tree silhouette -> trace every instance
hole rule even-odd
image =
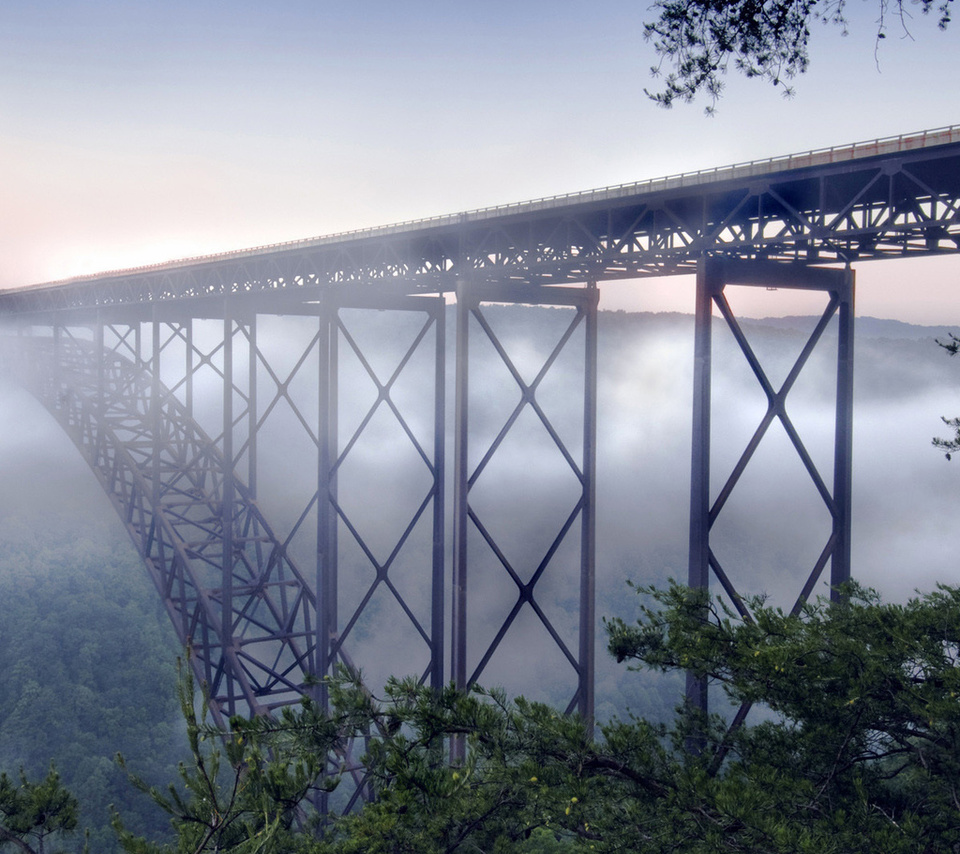
[[[847,0],[735,0],[728,2],[713,0],[673,0],[652,4],[658,18],[645,25],[645,38],[652,42],[660,60],[651,72],[658,77],[666,66],[672,69],[665,76],[660,91],[647,94],[661,106],[670,107],[677,101],[689,102],[704,93],[712,100],[706,111],[711,114],[723,90],[723,79],[730,68],[752,78],[760,78],[782,87],[786,95],[793,93],[787,82],[807,70],[809,63],[808,47],[812,25],[820,24],[847,29]],[[951,0],[914,0],[913,4],[898,0],[876,0],[879,5],[877,40],[885,39],[891,23],[906,33],[910,32],[910,7],[916,6],[925,14],[935,13],[940,30],[946,29],[951,19]]]
[[[942,417],[942,421],[949,427],[955,431],[955,436],[951,438],[946,438],[937,437],[932,440],[932,444],[945,452],[946,460],[950,460],[954,452],[960,450],[960,418],[950,418]],[[937,340],[937,344],[946,350],[952,356],[956,356],[960,347],[960,337],[950,333],[950,340],[946,341]]]

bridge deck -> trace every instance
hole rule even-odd
[[[543,285],[690,272],[701,254],[810,263],[833,263],[882,257],[957,251],[960,246],[960,125],[483,209],[88,276],[0,293],[0,313],[15,313],[281,291],[304,293],[334,286],[412,293],[453,291],[459,281]]]

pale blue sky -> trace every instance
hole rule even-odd
[[[877,0],[850,0],[851,35],[815,27],[812,70],[796,82],[796,96],[786,101],[768,84],[731,77],[717,117],[705,119],[701,104],[661,111],[644,96],[654,52],[641,36],[648,2],[379,2],[104,2],[5,0],[0,15],[0,288],[78,274],[305,237],[960,123],[960,98],[955,89],[960,23],[944,34],[918,13],[906,38],[894,22],[875,57]],[[893,262],[859,266],[859,312],[919,322],[960,324],[959,258],[926,262]],[[641,309],[690,308],[690,288],[680,281],[608,288],[604,304]],[[791,310],[758,303],[753,314]]]

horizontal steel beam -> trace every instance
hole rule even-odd
[[[745,260],[768,260],[801,266],[960,251],[960,127],[943,131],[683,176],[405,224],[107,274],[0,293],[0,316],[189,300],[200,317],[212,298],[263,299],[256,311],[273,311],[289,297],[297,310],[324,291],[343,289],[359,295],[412,295],[455,291],[459,281],[531,288],[695,272],[698,258],[709,255]]]

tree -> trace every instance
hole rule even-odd
[[[548,769],[540,759],[547,751],[569,758],[574,747],[588,742],[581,722],[563,716],[547,706],[507,700],[501,692],[477,689],[465,694],[449,686],[438,692],[409,679],[388,681],[382,699],[373,698],[357,681],[339,681],[332,694],[336,708],[363,710],[369,725],[363,729],[381,734],[371,740],[364,762],[372,800],[361,811],[335,819],[311,852],[318,854],[452,854],[456,852],[518,852],[546,854],[567,850],[574,836],[552,817],[570,806],[565,766]],[[465,758],[459,759],[449,751],[451,737],[465,740]]]
[[[824,598],[791,615],[752,599],[748,620],[701,592],[674,585],[664,590],[642,589],[647,601],[634,624],[612,619],[607,625],[611,653],[631,667],[690,671],[715,683],[731,700],[730,714],[705,717],[699,710],[683,705],[669,726],[632,718],[606,723],[594,739],[583,722],[542,705],[485,691],[432,690],[414,680],[390,681],[380,699],[347,676],[329,685],[334,714],[328,719],[309,702],[286,718],[271,763],[279,763],[281,780],[334,731],[367,738],[366,785],[376,798],[355,814],[331,818],[318,836],[297,833],[276,802],[277,790],[268,790],[247,767],[270,767],[241,758],[237,780],[227,774],[223,791],[246,790],[255,805],[240,816],[207,782],[193,788],[194,806],[169,810],[181,844],[174,848],[126,847],[129,852],[280,851],[302,854],[453,854],[457,852],[651,852],[788,854],[811,852],[915,854],[960,850],[960,589],[944,587],[903,605],[883,604],[874,593],[850,584],[835,603]],[[202,798],[217,797],[224,823],[233,823],[235,836],[218,847],[196,845],[212,838],[210,814]],[[740,727],[727,724],[735,707],[745,703],[760,706]],[[254,744],[278,728],[266,722],[248,731]],[[466,741],[465,759],[448,749],[450,736]],[[246,758],[264,755],[248,746]],[[686,749],[694,736],[700,750]]]
[[[676,804],[677,817],[691,841],[686,850],[934,852],[953,850],[960,844],[960,590],[946,587],[903,605],[881,604],[876,594],[851,585],[839,602],[817,601],[794,617],[755,601],[752,620],[743,620],[696,592],[677,587],[654,595],[662,608],[649,610],[635,627],[611,622],[611,649],[618,658],[660,668],[686,668],[719,684],[733,703],[763,703],[767,719],[730,731],[718,717],[704,723],[706,750],[695,758],[675,754],[660,781]],[[645,818],[650,806],[641,806],[638,817]]]
[[[819,600],[794,616],[752,600],[753,619],[744,620],[701,592],[674,585],[664,591],[641,591],[654,599],[634,626],[616,619],[608,623],[611,652],[632,666],[695,672],[721,686],[733,703],[763,704],[755,722],[731,729],[723,715],[704,719],[697,710],[683,706],[669,727],[634,718],[608,723],[593,740],[582,723],[542,706],[478,691],[466,697],[449,691],[438,695],[413,683],[393,683],[385,705],[370,706],[370,714],[395,716],[394,736],[378,743],[369,758],[379,800],[340,822],[315,850],[329,854],[364,851],[433,852],[522,850],[550,833],[565,849],[602,851],[767,852],[941,852],[960,846],[960,590],[944,588],[902,606],[881,603],[875,594],[850,585],[839,602]],[[468,763],[460,768],[440,749],[443,735],[462,734],[469,740]],[[692,734],[701,739],[698,753],[685,749]]]
[[[0,774],[0,850],[11,850],[28,854],[55,854],[63,849],[48,847],[74,833],[78,823],[78,804],[76,798],[61,785],[59,774],[52,766],[46,777],[39,782],[31,782],[21,770],[18,781],[14,781],[6,774]]]
[[[955,431],[955,437],[946,439],[942,438],[933,438],[932,444],[945,452],[946,460],[951,460],[952,454],[960,450],[960,418],[950,418],[942,417],[942,421],[949,427]],[[937,340],[937,344],[947,351],[950,356],[956,356],[960,347],[960,337],[951,333],[948,341]]]
[[[75,796],[91,850],[99,854],[121,854],[111,824],[111,804],[144,833],[164,832],[167,824],[127,783],[126,775],[113,762],[118,750],[154,784],[171,780],[185,752],[181,746],[175,664],[179,644],[140,559],[123,530],[90,522],[85,516],[55,516],[45,521],[11,515],[0,520],[0,600],[4,607],[0,625],[0,768],[16,781],[20,767],[29,780],[43,780],[54,763],[62,786]]]
[[[149,785],[135,775],[129,775],[133,786],[147,795],[169,816],[175,839],[172,844],[156,844],[128,830],[117,813],[113,823],[123,850],[132,854],[201,854],[208,851],[235,854],[291,854],[298,849],[295,827],[313,792],[334,787],[337,781],[324,778],[326,756],[339,744],[339,729],[334,719],[321,714],[315,705],[306,700],[301,710],[284,709],[278,718],[231,719],[229,731],[222,731],[207,722],[207,706],[205,697],[198,713],[194,683],[188,668],[181,666],[178,693],[192,762],[179,764],[179,782],[169,785],[165,791]]]
[[[660,60],[651,72],[657,77],[665,64],[672,66],[661,91],[647,94],[661,106],[670,107],[675,101],[689,102],[704,92],[711,100],[710,113],[722,92],[723,80],[732,63],[734,69],[748,77],[764,79],[790,93],[789,80],[806,71],[809,63],[808,45],[812,26],[818,24],[839,26],[847,31],[846,0],[735,0],[728,2],[713,0],[670,0],[652,4],[659,17],[645,25],[645,38],[652,42]],[[913,4],[899,0],[877,0],[879,7],[878,40],[885,39],[890,19],[908,33],[908,6],[918,6],[925,15],[935,10],[940,29],[946,29],[951,19],[951,0],[914,0]]]
[[[562,849],[551,831],[544,834],[543,803],[555,797],[526,762],[530,735],[541,714],[582,732],[576,723],[540,706],[536,715],[518,714],[502,695],[477,691],[465,695],[451,687],[437,693],[411,680],[389,682],[383,700],[375,699],[356,677],[345,672],[329,684],[333,712],[325,715],[316,703],[306,698],[298,709],[284,709],[278,719],[231,719],[229,732],[204,723],[205,714],[194,709],[192,679],[185,673],[180,681],[180,698],[193,760],[181,766],[179,783],[160,791],[131,776],[132,783],[169,815],[174,841],[156,844],[127,830],[118,816],[115,825],[123,849],[131,854],[201,854],[208,851],[235,854],[377,854],[381,852],[525,851],[529,854],[556,854]],[[373,800],[357,813],[331,818],[320,828],[310,805],[310,794],[320,789],[333,791],[340,779],[322,777],[328,756],[358,739],[368,742],[362,783]],[[454,734],[469,739],[468,757],[463,763],[450,760],[447,739]],[[529,709],[521,700],[516,708]]]

